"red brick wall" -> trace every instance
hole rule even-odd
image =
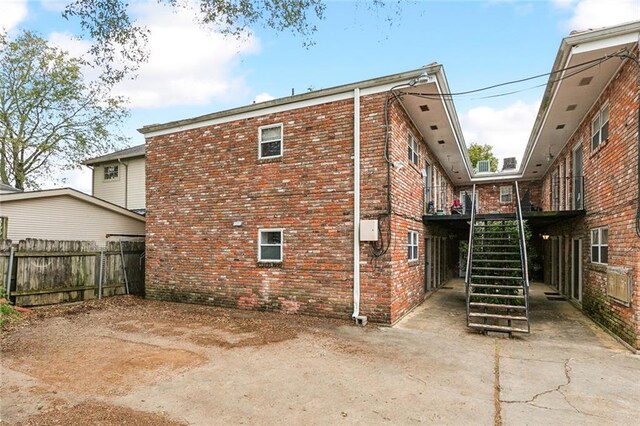
[[[630,344],[640,348],[640,239],[635,233],[634,221],[638,202],[638,186],[637,151],[639,74],[637,67],[628,61],[595,103],[580,127],[557,157],[544,178],[543,184],[546,195],[544,201],[545,210],[549,208],[550,198],[551,174],[568,155],[571,160],[571,149],[582,140],[584,171],[585,203],[586,217],[550,229],[550,235],[564,235],[583,239],[583,309],[585,313],[604,325]],[[631,307],[626,307],[606,296],[606,266],[590,263],[590,230],[598,227],[608,227],[609,249],[609,266],[633,268],[633,302]],[[591,150],[591,120],[605,102],[610,104],[609,139],[596,150]],[[551,268],[547,262],[546,268]]]
[[[349,318],[352,308],[353,162],[353,100],[346,100],[303,109],[242,120],[151,138],[147,142],[147,269],[146,290],[148,297],[242,308],[265,309]],[[258,228],[284,228],[284,260],[282,264],[262,265],[257,262]],[[258,160],[257,132],[260,125],[284,123],[284,156],[278,159]],[[365,307],[372,309],[374,319],[385,320],[384,315],[367,300]],[[234,221],[243,221],[242,227],[233,227]]]

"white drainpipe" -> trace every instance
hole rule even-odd
[[[354,164],[354,194],[353,249],[353,312],[352,316],[356,324],[366,325],[367,317],[360,315],[360,237],[359,233],[360,221],[360,88],[354,90],[354,154],[353,158]]]

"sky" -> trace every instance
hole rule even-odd
[[[460,92],[550,72],[561,41],[572,31],[598,28],[640,19],[640,3],[636,0],[521,0],[431,1],[389,2],[385,8],[373,10],[364,2],[326,0],[325,19],[315,22],[318,31],[313,35],[314,45],[306,48],[298,35],[255,26],[243,40],[225,37],[211,29],[194,24],[192,15],[186,10],[176,11],[154,1],[130,0],[130,13],[138,22],[150,28],[149,59],[140,69],[136,80],[123,82],[114,89],[115,93],[128,97],[131,116],[122,126],[131,146],[144,143],[144,137],[135,130],[145,125],[178,120],[289,95],[313,89],[321,89],[410,70],[435,62],[442,63],[452,92]],[[491,144],[496,157],[522,157],[539,105],[547,77],[513,87],[518,93],[494,98],[472,95],[454,99],[466,143]],[[0,26],[14,36],[21,30],[33,30],[75,56],[87,50],[87,43],[77,40],[78,24],[61,18],[61,12],[70,0],[0,0]],[[66,186],[91,193],[91,171],[84,167],[61,175],[66,182],[43,182],[43,188]],[[506,92],[502,89],[485,95]]]

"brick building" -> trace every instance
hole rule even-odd
[[[640,238],[635,231],[638,202],[638,65],[628,57],[638,54],[639,22],[570,36],[562,42],[525,155],[519,167],[496,173],[479,173],[472,170],[442,65],[434,64],[416,70],[256,104],[184,120],[142,127],[146,140],[147,273],[146,294],[153,298],[247,308],[393,323],[422,301],[425,295],[461,272],[463,261],[459,243],[469,237],[469,215],[450,215],[454,195],[461,198],[468,214],[475,184],[478,214],[511,215],[518,204],[526,205],[522,213],[534,235],[530,245],[538,254],[539,278],[555,286],[589,315],[633,346],[640,347]]]

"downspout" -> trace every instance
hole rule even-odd
[[[124,166],[125,170],[125,177],[124,200],[124,204],[123,208],[128,209],[128,164],[123,162],[122,162],[120,158],[117,159],[118,163]]]
[[[365,325],[367,321],[366,316],[360,316],[360,240],[359,230],[360,224],[360,89],[355,87],[354,92],[354,153],[353,157],[354,171],[354,197],[353,244],[353,312],[352,317],[357,325]]]
[[[95,196],[95,170],[94,166],[85,164],[85,166],[92,170],[92,177],[91,194],[93,196]]]

